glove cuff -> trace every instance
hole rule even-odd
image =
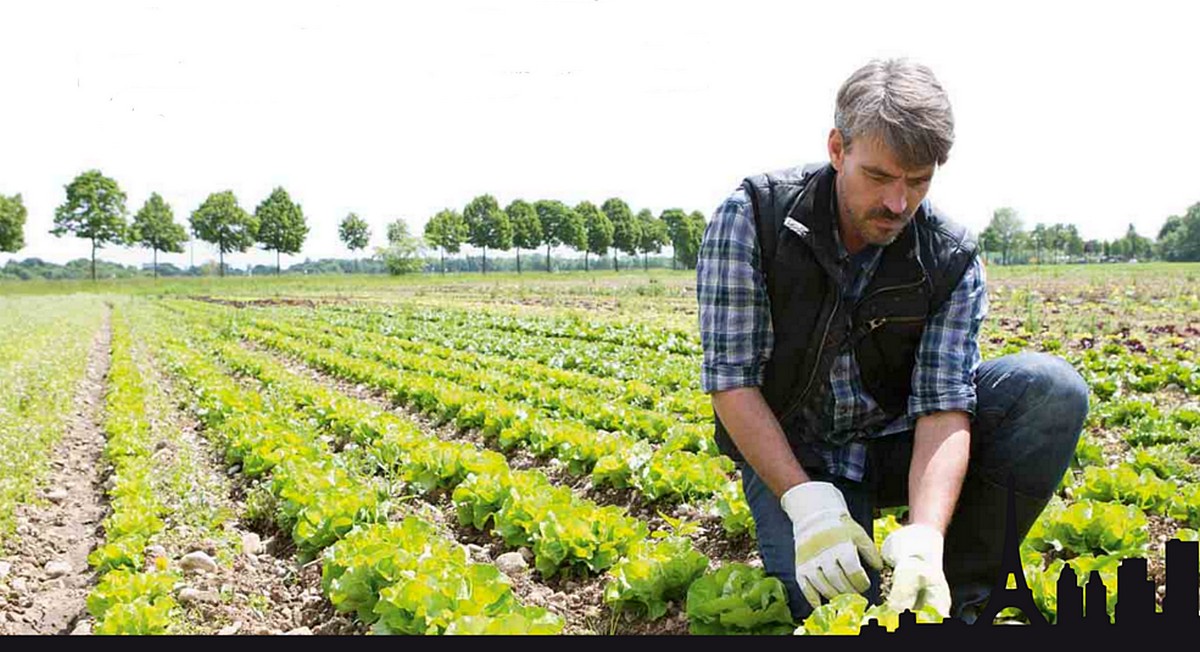
[[[828,482],[810,481],[793,486],[780,497],[781,507],[794,523],[798,523],[818,512],[833,510],[848,513],[848,508],[843,494],[836,486]]]
[[[939,531],[930,526],[922,524],[910,524],[902,527],[894,532],[885,540],[881,551],[884,558],[888,563],[894,566],[900,559],[912,557],[919,558],[940,568],[942,564],[944,544],[944,537]]]

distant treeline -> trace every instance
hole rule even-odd
[[[11,260],[0,268],[0,280],[79,280],[91,278],[91,259],[80,258],[62,265],[36,258],[27,258],[19,261]],[[284,275],[386,274],[390,271],[381,258],[331,259],[309,260],[283,268],[279,271]],[[123,265],[99,259],[95,263],[96,277],[102,279],[150,278],[154,275],[151,265]],[[157,275],[163,277],[190,277],[219,276],[218,262],[211,261],[201,265],[182,268],[170,263],[159,263]],[[669,269],[679,265],[668,256],[629,257],[621,255],[619,263],[622,269],[630,268]],[[445,258],[445,273],[479,273],[482,269],[482,255],[460,255]],[[224,276],[275,276],[276,267],[262,264],[245,267],[225,266]],[[551,256],[553,269],[562,271],[584,270],[583,257]],[[498,258],[490,256],[487,261],[488,270],[494,272],[516,272],[516,257],[510,255]],[[522,271],[546,271],[545,255],[536,255],[531,258],[522,257]],[[419,272],[438,273],[442,269],[440,260],[428,257],[421,260]],[[593,258],[589,265],[590,270],[601,268]],[[612,269],[610,256],[603,268]]]
[[[704,214],[672,207],[655,216],[648,208],[635,212],[621,198],[611,197],[598,206],[585,200],[572,207],[558,200],[513,200],[502,210],[493,195],[485,194],[474,197],[463,209],[445,208],[428,219],[420,236],[412,235],[404,218],[386,224],[387,246],[376,248],[373,257],[388,273],[399,274],[424,271],[431,248],[438,254],[438,271],[450,271],[451,267],[471,268],[471,257],[456,264],[453,257],[467,244],[480,250],[479,269],[484,272],[502,267],[488,262],[488,253],[514,251],[515,270],[538,270],[536,250],[544,249],[542,270],[554,270],[553,248],[560,247],[581,253],[583,269],[589,269],[590,258],[604,259],[611,251],[614,268],[619,267],[620,255],[640,256],[645,268],[651,255],[671,246],[674,264],[693,269],[705,226]],[[53,236],[71,235],[91,241],[90,276],[100,277],[96,255],[104,247],[139,247],[153,251],[152,273],[158,275],[157,252],[180,253],[191,238],[210,243],[218,250],[217,274],[225,274],[224,255],[257,246],[276,253],[275,273],[282,273],[281,254],[299,254],[310,230],[301,206],[278,186],[251,213],[241,208],[232,190],[213,192],[189,216],[190,232],[176,222],[170,203],[153,191],[130,223],[125,193],[115,180],[94,169],[81,173],[65,187],[65,201],[55,209]],[[11,197],[0,194],[0,251],[16,253],[23,248],[27,210],[19,193]],[[351,253],[368,248],[371,232],[368,222],[351,211],[339,223],[338,236]],[[76,261],[59,270],[42,269],[44,262],[29,259],[11,271],[15,274],[74,274]],[[199,274],[203,271],[163,267],[165,275]],[[136,275],[139,271],[107,267],[106,276]],[[375,265],[355,263],[353,271],[376,271]],[[314,270],[309,273],[343,270],[340,264],[335,269]],[[522,266],[522,249],[527,252]]]
[[[1200,203],[1191,205],[1183,216],[1170,216],[1154,241],[1137,233],[1133,224],[1129,224],[1124,236],[1111,240],[1082,239],[1075,225],[1058,223],[1050,225],[1038,223],[1030,230],[1025,230],[1022,220],[1013,209],[1005,207],[996,210],[990,223],[978,236],[988,263],[1005,264],[1110,262],[1135,260],[1200,261]]]
[[[669,208],[656,215],[647,208],[635,212],[624,200],[612,196],[598,205],[586,200],[572,206],[557,200],[513,200],[502,209],[494,196],[477,195],[460,210],[446,207],[427,219],[421,235],[411,234],[405,219],[396,219],[386,225],[387,246],[375,248],[367,260],[306,262],[289,268],[290,273],[412,273],[432,270],[435,256],[437,271],[551,271],[561,269],[632,266],[640,259],[643,267],[650,267],[650,257],[670,247],[670,266],[694,269],[706,224],[703,212]],[[96,251],[110,246],[143,248],[153,251],[151,273],[172,276],[234,273],[257,275],[273,271],[268,265],[237,271],[223,264],[224,254],[258,248],[276,253],[275,273],[282,273],[281,254],[299,254],[310,231],[302,207],[278,186],[251,213],[242,209],[232,191],[213,192],[189,216],[190,232],[175,220],[171,206],[157,193],[153,192],[129,222],[125,195],[116,181],[93,169],[80,174],[65,189],[65,202],[55,209],[53,236],[71,235],[92,241],[90,276],[123,277],[141,275],[143,269],[106,264],[101,272]],[[1131,223],[1125,236],[1109,241],[1082,239],[1075,224],[1037,224],[1028,231],[1014,208],[999,208],[978,238],[987,261],[998,264],[1121,261],[1134,259],[1200,262],[1200,206],[1197,202],[1182,216],[1170,216],[1154,241],[1137,233]],[[16,253],[23,248],[27,212],[20,195],[0,196],[0,251]],[[180,253],[191,238],[210,243],[218,250],[218,261],[210,266],[184,270],[157,262],[158,251]],[[4,267],[5,278],[77,278],[80,261],[61,266],[30,259]],[[339,223],[338,236],[352,254],[367,248],[372,234],[368,222],[351,211]],[[581,256],[556,258],[551,255],[554,249],[574,251]],[[479,256],[456,256],[467,244],[479,251]],[[512,256],[496,259],[497,252],[512,252]]]

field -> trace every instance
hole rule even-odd
[[[699,388],[700,349],[693,272],[621,272],[391,278],[346,277],[0,284],[0,633],[467,633],[662,634],[793,631],[778,583],[762,578],[751,520],[733,464],[711,444],[711,404]],[[1040,609],[1053,620],[1055,583],[1064,564],[1103,576],[1113,613],[1119,559],[1144,556],[1161,605],[1164,587],[1163,546],[1168,539],[1196,540],[1200,522],[1200,264],[988,268],[991,312],[980,337],[985,359],[1024,350],[1048,351],[1074,364],[1092,389],[1089,416],[1071,471],[1021,549],[1027,579]],[[891,511],[875,521],[877,542],[898,524]],[[823,612],[812,633],[830,630],[837,615]]]

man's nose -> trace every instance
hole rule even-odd
[[[884,204],[890,211],[896,215],[903,215],[907,207],[907,202],[906,189],[903,178],[889,185],[885,191]]]

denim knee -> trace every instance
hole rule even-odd
[[[985,362],[977,377],[977,412],[972,431],[972,457],[977,460],[972,466],[994,482],[1004,485],[1010,472],[1016,476],[1016,489],[1031,496],[1046,497],[1052,492],[1066,471],[1079,439],[1088,409],[1088,387],[1078,372],[1063,359],[1043,353],[1027,352],[1006,356]]]

